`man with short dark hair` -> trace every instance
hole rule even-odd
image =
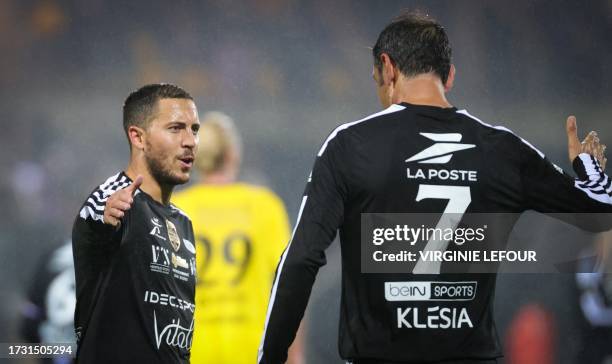
[[[167,84],[146,85],[128,96],[123,107],[123,124],[130,146],[130,159],[127,169],[109,178],[92,192],[83,205],[73,227],[73,251],[75,263],[77,301],[75,315],[75,326],[78,346],[77,361],[84,363],[188,363],[192,341],[195,287],[195,253],[193,229],[190,219],[169,202],[174,186],[188,182],[198,143],[199,118],[192,96],[178,86]]]
[[[567,127],[569,156],[580,179],[572,178],[545,158],[543,153],[505,128],[492,126],[451,105],[445,95],[453,86],[455,69],[451,62],[451,50],[445,30],[437,22],[426,16],[410,13],[397,18],[383,30],[373,48],[374,64],[373,74],[379,99],[385,110],[362,119],[337,127],[324,142],[318,154],[304,194],[292,238],[281,257],[272,291],[258,359],[258,363],[283,363],[303,315],[317,271],[326,262],[324,251],[339,231],[342,256],[342,290],[339,335],[340,357],[353,363],[495,363],[501,355],[492,313],[496,274],[450,274],[445,265],[418,262],[404,263],[412,270],[401,273],[363,273],[361,236],[362,214],[386,213],[441,214],[490,213],[514,213],[512,221],[502,226],[498,234],[505,243],[518,214],[529,209],[545,212],[612,212],[611,181],[602,171],[604,147],[592,132],[582,146],[577,136],[575,118],[568,118]],[[421,249],[436,252],[452,249],[444,239],[422,241]],[[441,285],[461,294],[434,296],[432,286]],[[610,222],[603,220],[600,229],[609,228]],[[422,289],[423,293],[416,294],[410,289]]]

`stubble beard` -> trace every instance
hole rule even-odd
[[[173,187],[188,182],[188,178],[184,180],[172,174],[170,170],[164,166],[163,158],[155,158],[150,155],[145,155],[146,164],[149,171],[152,177],[162,186],[166,186]]]

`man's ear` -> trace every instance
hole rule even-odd
[[[144,129],[134,125],[132,125],[128,127],[128,137],[132,148],[136,149],[143,150],[145,145],[145,136]]]
[[[384,84],[394,84],[397,79],[399,75],[398,71],[399,72],[393,62],[390,58],[387,53],[382,53],[380,57],[381,57],[381,79]]]
[[[449,73],[447,79],[447,80],[444,85],[444,88],[445,92],[449,92],[452,88],[454,84],[456,69],[454,65],[452,64],[451,63]]]

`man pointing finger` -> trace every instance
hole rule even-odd
[[[130,159],[127,169],[109,178],[94,190],[83,205],[73,227],[73,251],[75,263],[77,301],[75,315],[75,325],[78,346],[77,361],[84,363],[188,363],[192,339],[195,287],[195,259],[194,236],[191,222],[185,214],[169,202],[174,186],[188,182],[198,143],[199,118],[193,98],[180,87],[167,84],[154,84],[145,86],[134,92],[126,99],[123,109],[123,124],[130,146]]]
[[[116,192],[108,198],[104,212],[104,223],[111,225],[115,227],[119,227],[121,223],[121,219],[125,214],[125,212],[131,208],[133,201],[133,197],[142,183],[143,178],[140,174],[132,184],[125,188]]]

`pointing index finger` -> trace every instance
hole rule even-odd
[[[142,175],[138,175],[132,184],[126,188],[130,193],[133,197],[138,188],[142,185],[143,179]]]

